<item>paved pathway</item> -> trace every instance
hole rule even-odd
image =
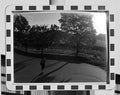
[[[40,75],[39,74],[41,73],[40,60],[39,58],[27,57],[16,54],[16,60],[17,59],[18,59],[17,57],[21,57],[15,62],[16,63],[21,65],[16,66],[16,69],[21,67],[22,65],[22,68],[17,70],[15,74],[15,82],[31,82],[31,80],[35,78],[35,77],[39,75],[39,78],[38,76],[36,82],[105,82],[106,80],[106,72],[98,67],[84,63],[79,64],[71,63],[67,63],[62,61],[52,60],[46,60],[46,68],[44,69],[44,73]],[[20,63],[21,62],[23,63]]]

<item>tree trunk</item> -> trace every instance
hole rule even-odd
[[[44,49],[42,47],[41,52],[41,56],[44,57]]]
[[[78,56],[79,50],[79,40],[80,42],[79,38],[79,34],[76,34],[76,40],[77,38],[76,42],[77,40],[76,45],[76,58]]]
[[[76,55],[75,55],[77,58],[79,51],[79,46],[77,42],[76,49]]]

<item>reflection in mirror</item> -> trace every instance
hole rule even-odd
[[[14,78],[15,82],[20,83],[46,83],[50,82],[51,83],[74,82],[106,82],[108,76],[107,72],[109,71],[108,68],[108,41],[107,37],[108,33],[107,20],[107,13],[105,12],[50,12],[24,12],[22,13],[14,13]]]

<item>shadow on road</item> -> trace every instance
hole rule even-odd
[[[52,60],[64,61],[70,63],[75,63],[73,64],[77,63],[75,64],[85,63],[100,67],[101,69],[106,70],[106,64],[105,64],[99,60],[100,61],[96,60],[95,60],[91,58],[87,58],[82,56],[79,56],[75,57],[77,56],[63,55],[59,55],[55,54],[57,55],[53,54],[44,54],[44,55],[33,53],[27,52],[27,53],[23,51],[16,49],[14,49],[15,52],[22,55],[30,57],[41,58],[44,56],[47,58],[45,59]]]
[[[52,71],[45,74],[44,73],[40,73],[40,74],[33,78],[31,82],[34,83],[41,83],[48,82],[52,81],[55,77],[54,75],[54,77],[50,77],[49,75],[59,70],[64,67],[64,66],[68,64],[69,63],[65,63],[65,64]],[[64,81],[64,80],[63,79],[63,81]]]
[[[25,64],[23,63],[30,61],[34,59],[35,58],[33,58],[25,60],[18,62],[17,61],[14,65],[14,73],[15,73],[24,68],[25,68]]]

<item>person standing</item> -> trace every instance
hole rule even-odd
[[[41,70],[43,74],[43,71],[45,67],[45,57],[43,57],[40,62]]]

